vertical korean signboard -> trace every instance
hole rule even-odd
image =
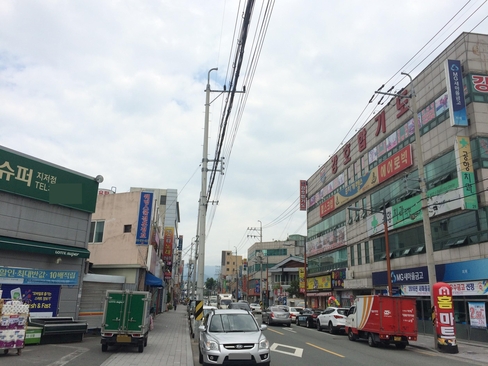
[[[168,269],[168,267],[172,266],[173,251],[174,239],[174,228],[172,227],[165,227],[164,230],[164,239],[163,252],[163,256],[162,258]]]
[[[464,209],[474,210],[478,210],[478,205],[472,157],[469,137],[465,136],[456,136],[455,143],[455,152],[458,176],[459,185],[462,196]]]
[[[307,184],[306,180],[300,180],[300,211],[306,211],[307,195]]]
[[[435,311],[435,325],[437,337],[437,347],[441,352],[454,354],[459,352],[456,340],[454,314],[454,307],[452,293],[452,289],[450,285],[442,282],[439,282],[433,285],[434,313]]]
[[[463,127],[468,126],[468,123],[464,93],[461,64],[460,60],[445,60],[445,68],[447,89],[449,97],[449,109],[451,126],[459,126]]]
[[[148,245],[150,236],[151,224],[152,203],[153,199],[153,193],[149,192],[141,192],[138,220],[136,240],[136,245]]]

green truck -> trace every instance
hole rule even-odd
[[[101,328],[101,344],[102,352],[106,352],[109,346],[129,345],[138,347],[138,352],[142,353],[147,345],[148,336],[150,328],[150,312],[151,296],[150,292],[140,291],[116,290],[107,290],[104,305],[104,309]]]

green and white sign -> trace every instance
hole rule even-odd
[[[79,210],[94,213],[95,209],[98,191],[98,182],[93,178],[20,153],[0,146],[0,191],[3,191],[50,203],[64,206]]]

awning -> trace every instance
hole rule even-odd
[[[162,279],[159,278],[151,274],[150,272],[146,272],[145,281],[145,285],[153,287],[164,287]]]
[[[84,248],[69,246],[53,244],[8,237],[0,236],[0,249],[25,252],[38,253],[56,256],[78,258],[89,258],[90,254],[89,250]]]

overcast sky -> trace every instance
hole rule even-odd
[[[242,11],[238,0],[118,1],[88,0],[79,1],[57,0],[1,0],[0,8],[0,145],[91,176],[102,175],[105,180],[99,187],[126,193],[131,186],[178,189],[181,217],[179,234],[184,236],[184,254],[197,233],[198,202],[200,193],[205,98],[208,70],[219,67],[209,75],[212,89],[222,89],[231,74],[228,64],[234,57]],[[245,257],[258,232],[246,228],[263,226],[263,241],[284,240],[291,234],[306,234],[306,212],[298,211],[299,181],[310,177],[362,125],[370,119],[376,105],[367,103],[381,85],[403,87],[407,82],[398,75],[400,71],[407,71],[414,77],[454,39],[463,32],[488,33],[488,21],[482,21],[488,12],[486,1],[433,0],[409,1],[345,1],[279,0],[274,3],[260,53],[249,55],[257,28],[261,30],[263,1],[256,0],[238,90],[247,82],[245,103],[235,105],[233,130],[234,142],[225,155],[225,172],[219,188],[214,187],[210,200],[218,200],[207,215],[206,266],[219,266],[221,250],[232,250]],[[225,96],[212,92],[210,109],[209,160],[214,157]],[[254,72],[246,68],[252,56]]]

